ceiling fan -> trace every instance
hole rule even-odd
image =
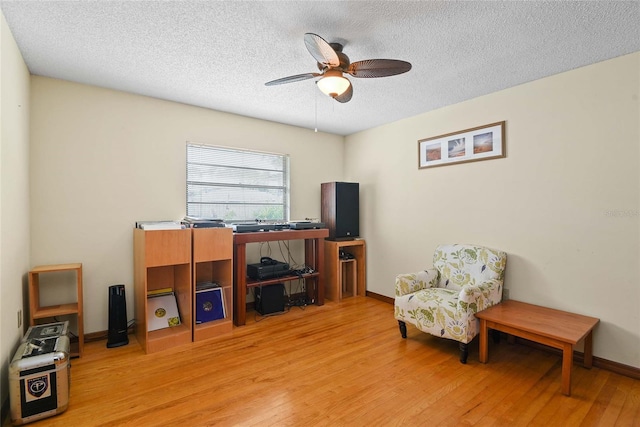
[[[308,73],[290,76],[270,81],[264,85],[271,86],[300,81],[317,77],[321,77],[317,82],[319,89],[324,93],[339,102],[345,103],[351,100],[353,93],[353,87],[350,82],[342,73],[346,73],[357,78],[371,78],[391,76],[404,73],[411,69],[411,64],[405,61],[388,59],[370,59],[351,63],[347,55],[342,52],[343,46],[339,43],[329,43],[319,36],[313,33],[306,33],[303,38],[307,49],[317,62],[319,73]]]

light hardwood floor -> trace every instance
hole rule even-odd
[[[34,426],[258,426],[521,426],[525,425],[564,426],[640,426],[640,381],[597,368],[585,369],[578,363],[574,365],[572,397],[561,395],[561,356],[520,344],[490,342],[489,364],[479,364],[477,339],[472,343],[467,366],[459,363],[458,343],[429,336],[408,325],[408,339],[402,340],[390,304],[366,297],[350,297],[339,303],[329,302],[322,307],[293,308],[286,314],[255,321],[253,312],[248,313],[248,323],[223,337],[146,356],[132,335],[130,345],[107,350],[105,341],[86,343],[83,358],[72,360],[70,406],[63,414],[37,422]]]

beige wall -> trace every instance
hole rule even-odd
[[[346,179],[361,183],[361,232],[368,242],[368,290],[392,297],[395,274],[413,271],[430,266],[434,247],[441,243],[476,243],[505,250],[508,254],[506,282],[511,298],[601,318],[594,337],[594,356],[640,368],[640,249],[640,176],[639,172],[640,150],[640,52],[529,83],[350,136],[346,140]],[[503,120],[506,120],[507,158],[418,170],[417,164],[417,140]]]
[[[0,204],[0,354],[2,366],[0,385],[0,402],[4,402],[8,395],[8,366],[21,338],[23,329],[18,327],[17,313],[23,306],[23,295],[26,295],[26,273],[29,269],[29,166],[28,162],[29,142],[29,82],[30,76],[3,15],[0,12]]]
[[[133,228],[136,220],[180,219],[185,215],[185,158],[187,141],[289,154],[291,165],[291,218],[320,217],[320,182],[342,179],[344,137],[313,131],[105,89],[34,76],[32,80],[31,152],[32,208],[32,265],[82,261],[84,273],[85,333],[107,330],[108,285],[119,283],[126,284],[128,318],[133,320]],[[56,295],[47,295],[42,298],[48,303],[69,296],[63,291]]]

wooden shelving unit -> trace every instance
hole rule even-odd
[[[61,320],[56,318],[63,316],[76,316],[77,322],[77,342],[73,339],[70,357],[81,357],[83,352],[84,344],[83,311],[83,276],[81,263],[49,265],[38,266],[31,270],[28,275],[29,285],[29,299],[30,307],[29,314],[30,326],[54,321]],[[41,275],[60,275],[66,272],[75,272],[76,278],[76,301],[57,305],[42,306],[40,300]]]
[[[134,269],[136,337],[146,353],[152,353],[191,342],[193,321],[192,310],[191,253],[191,229],[169,230],[148,230],[134,229]],[[172,288],[175,294],[181,321],[181,325],[152,331],[147,331],[147,292],[164,288]]]
[[[193,284],[192,288],[193,312],[193,342],[212,338],[231,331],[233,326],[233,231],[229,228],[193,228],[192,233],[192,270]],[[196,284],[202,282],[215,282],[222,286],[226,318],[196,324],[197,303],[196,298]]]

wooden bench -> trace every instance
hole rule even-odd
[[[512,300],[508,300],[475,314],[480,321],[480,363],[486,363],[488,358],[488,328],[497,330],[562,350],[563,354],[562,365],[562,393],[568,396],[571,394],[571,374],[573,363],[573,349],[578,342],[584,339],[584,366],[590,369],[592,365],[592,337],[593,329],[600,319],[534,305]]]

